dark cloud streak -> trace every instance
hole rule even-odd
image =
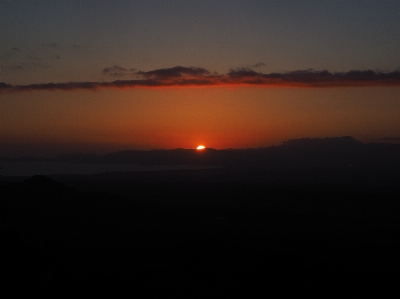
[[[104,68],[103,70],[103,74],[106,75],[114,77],[121,77],[134,74],[135,70],[134,68],[127,69],[119,66],[117,65],[113,65],[115,66]]]
[[[249,86],[303,87],[314,88],[337,87],[374,86],[400,86],[400,71],[388,72],[384,73],[367,70],[362,71],[356,70],[345,72],[332,73],[328,71],[301,70],[283,73],[272,73],[266,74],[254,71],[250,68],[231,69],[227,74],[221,74],[213,73],[203,68],[178,66],[171,68],[158,69],[146,72],[129,69],[114,65],[113,67],[103,69],[103,74],[118,77],[128,74],[137,76],[135,80],[118,80],[110,82],[82,82],[50,83],[23,85],[11,85],[0,82],[0,91],[9,91],[58,90],[73,90],[80,89],[93,90],[101,88],[131,88],[140,87],[205,86],[240,86],[244,85]]]
[[[168,79],[186,76],[205,76],[210,74],[209,71],[203,68],[193,67],[187,67],[178,66],[171,68],[157,69],[152,71],[144,72],[141,71],[137,72],[137,74],[146,78],[163,79]]]
[[[251,68],[260,68],[266,66],[266,64],[262,62],[259,62],[253,65],[248,66]]]

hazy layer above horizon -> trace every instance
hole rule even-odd
[[[2,112],[0,132],[1,144],[1,156],[19,156],[23,155],[50,156],[75,152],[92,152],[101,154],[119,150],[137,149],[146,150],[150,149],[195,148],[201,144],[215,149],[262,147],[281,144],[284,140],[307,137],[320,137],[351,136],[364,142],[375,142],[383,138],[398,138],[400,134],[400,101],[398,101],[399,88],[371,88],[299,89],[276,89],[242,87],[230,88],[195,88],[158,90],[102,91],[93,93],[89,91],[63,92],[51,92],[45,91],[28,94],[3,94],[0,103]]]

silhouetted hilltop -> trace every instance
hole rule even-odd
[[[350,136],[344,136],[342,137],[310,138],[291,139],[283,142],[282,146],[293,146],[305,148],[326,147],[334,147],[343,146],[347,147],[352,146],[360,146],[364,144]]]
[[[298,168],[324,168],[328,169],[333,168],[347,168],[349,167],[361,169],[398,169],[400,165],[400,144],[364,144],[348,136],[343,137],[331,138],[325,138],[321,139],[317,138],[311,139],[307,138],[290,140],[277,147],[267,148],[262,153],[263,157],[257,155],[257,159],[266,163],[265,165],[273,165],[277,167]]]

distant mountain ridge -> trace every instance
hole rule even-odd
[[[380,144],[376,143],[364,144],[349,136],[329,138],[305,138],[289,140],[280,145],[263,148],[231,149],[218,150],[210,148],[200,151],[192,149],[148,150],[150,151],[128,150],[115,152],[104,155],[92,154],[78,154],[62,155],[52,158],[21,157],[9,159],[3,157],[2,161],[15,162],[58,162],[81,163],[104,163],[148,165],[196,165],[232,167],[265,167],[274,168],[321,167],[359,167],[364,166],[400,168],[400,144]]]

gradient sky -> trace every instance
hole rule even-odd
[[[383,142],[400,138],[400,1],[222,1],[2,1],[0,5],[0,156],[29,155],[52,155],[71,152],[107,152],[124,149],[193,148],[200,144],[215,148],[243,148],[276,145],[287,139],[307,137],[330,137],[348,135],[365,142]]]

